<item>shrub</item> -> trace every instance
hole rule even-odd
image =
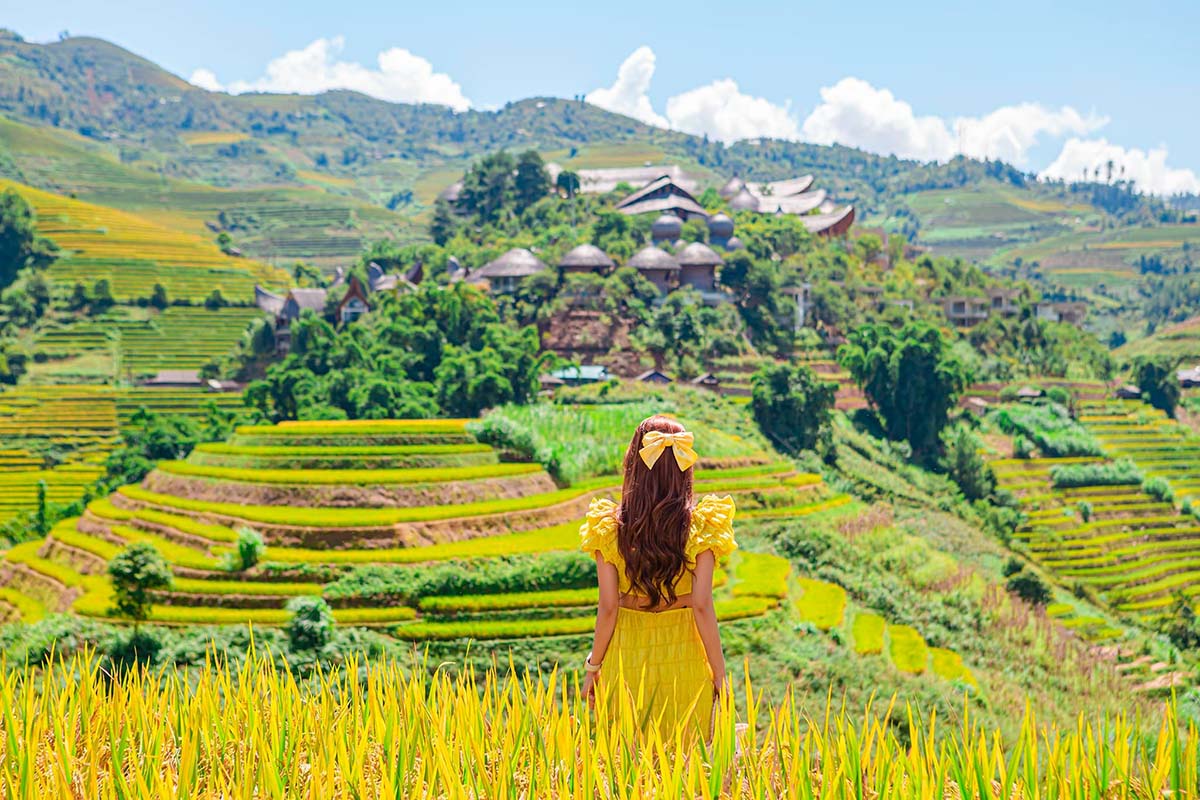
[[[1141,484],[1143,480],[1143,474],[1132,461],[1124,458],[1109,463],[1093,464],[1068,464],[1055,466],[1051,470],[1051,478],[1055,488],[1073,488],[1095,486]]]
[[[1014,457],[1021,459],[1028,459],[1032,457],[1034,449],[1033,443],[1027,437],[1022,434],[1018,434],[1014,439],[1013,444],[1013,451]]]
[[[255,530],[246,527],[242,527],[237,530],[237,539],[235,551],[237,562],[237,570],[244,571],[254,567],[259,561],[265,549],[262,536]]]
[[[993,492],[996,483],[994,474],[979,452],[981,442],[966,426],[960,425],[944,432],[942,438],[945,450],[944,465],[951,478],[960,488],[966,498],[972,501],[985,499]]]
[[[1033,572],[1024,569],[1009,577],[1006,583],[1007,590],[1035,606],[1044,606],[1051,598],[1051,589],[1040,576]]]
[[[1167,479],[1160,476],[1153,476],[1145,479],[1142,484],[1142,490],[1147,494],[1165,503],[1173,503],[1175,498],[1174,493]]]
[[[1085,523],[1090,522],[1093,514],[1093,507],[1091,503],[1087,501],[1080,501],[1077,505],[1077,509],[1083,522]]]
[[[1006,561],[1002,569],[1002,575],[1006,578],[1010,577],[1020,572],[1024,567],[1023,563],[1016,558],[1010,556]]]
[[[1071,395],[1065,388],[1056,386],[1047,389],[1046,394],[1047,398],[1052,402],[1060,406],[1069,407],[1071,400]]]
[[[1002,431],[1009,435],[1025,437],[1040,449],[1044,456],[1061,457],[1103,455],[1102,447],[1090,432],[1073,419],[1066,408],[1056,403],[1035,405],[1016,405],[1006,406],[993,412],[991,418]],[[1018,445],[1014,439],[1014,453]],[[1017,455],[1024,458],[1029,455]]]
[[[596,585],[595,560],[580,552],[552,552],[535,556],[527,555],[503,556],[499,558],[458,560],[419,568],[370,565],[355,568],[327,586],[323,595],[330,601],[360,604],[365,602],[414,605],[423,598],[437,596],[492,594],[589,588]]]
[[[297,597],[288,602],[286,609],[292,616],[285,627],[292,650],[302,652],[316,652],[326,647],[332,639],[334,630],[334,620],[330,607],[323,599],[314,597]]]

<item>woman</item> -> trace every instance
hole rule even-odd
[[[596,557],[600,593],[593,648],[585,663],[584,693],[594,699],[597,680],[620,674],[633,697],[643,696],[645,705],[638,713],[649,712],[665,732],[681,720],[708,733],[714,701],[725,683],[726,673],[712,595],[716,561],[736,549],[732,526],[735,509],[731,497],[707,496],[695,504],[693,494],[693,467],[698,457],[692,448],[693,435],[672,419],[655,415],[639,424],[624,459],[624,483],[619,506],[606,498],[593,501],[581,530],[582,550]]]

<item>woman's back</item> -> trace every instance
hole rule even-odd
[[[675,577],[673,585],[675,595],[686,595],[692,592],[692,576],[698,554],[710,549],[717,560],[726,557],[737,548],[732,527],[736,506],[730,496],[705,495],[691,511],[688,533],[684,550],[684,569]],[[620,526],[618,504],[606,498],[599,498],[591,502],[585,521],[580,530],[582,551],[591,555],[599,553],[607,563],[614,565],[617,569],[620,594],[625,595],[647,596],[632,586],[618,542]]]

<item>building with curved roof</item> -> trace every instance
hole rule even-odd
[[[627,265],[637,269],[665,295],[675,287],[681,268],[676,258],[664,250],[654,245],[650,245],[637,252],[628,260]]]
[[[566,253],[558,263],[559,270],[565,273],[584,273],[591,272],[604,275],[614,267],[614,262],[605,252],[593,244],[586,243],[577,246]]]
[[[746,184],[736,174],[723,185],[719,191],[720,196],[727,199],[732,197],[739,193],[742,189],[746,188]]]
[[[844,236],[853,224],[855,217],[855,210],[853,206],[847,206],[827,214],[810,215],[801,217],[802,222],[810,233],[828,236]]]
[[[672,213],[683,219],[693,217],[706,218],[707,214],[691,193],[676,182],[668,175],[663,175],[644,186],[616,204],[616,209],[626,214],[633,215],[647,213]]]
[[[664,242],[673,242],[678,241],[682,233],[683,220],[674,214],[664,213],[657,218],[652,225],[651,230],[652,239],[655,243]]]
[[[760,203],[758,198],[754,195],[744,186],[740,191],[729,200],[729,206],[731,210],[738,211],[750,211],[757,212],[760,208]]]
[[[711,293],[716,291],[716,269],[724,263],[722,258],[709,246],[700,242],[692,242],[685,247],[675,256],[680,268],[680,285],[691,286],[702,293]]]
[[[724,246],[726,250],[730,252],[745,249],[745,245],[740,238],[735,235],[725,242]]]
[[[487,280],[491,291],[499,293],[512,293],[523,279],[549,268],[527,248],[513,248],[482,267],[469,276],[471,280],[482,278]]]

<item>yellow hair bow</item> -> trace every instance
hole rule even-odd
[[[696,463],[698,455],[692,448],[694,437],[691,432],[666,433],[655,430],[645,432],[642,439],[643,447],[638,451],[641,458],[648,468],[652,468],[668,446],[673,448],[675,459],[680,471],[685,471]]]

